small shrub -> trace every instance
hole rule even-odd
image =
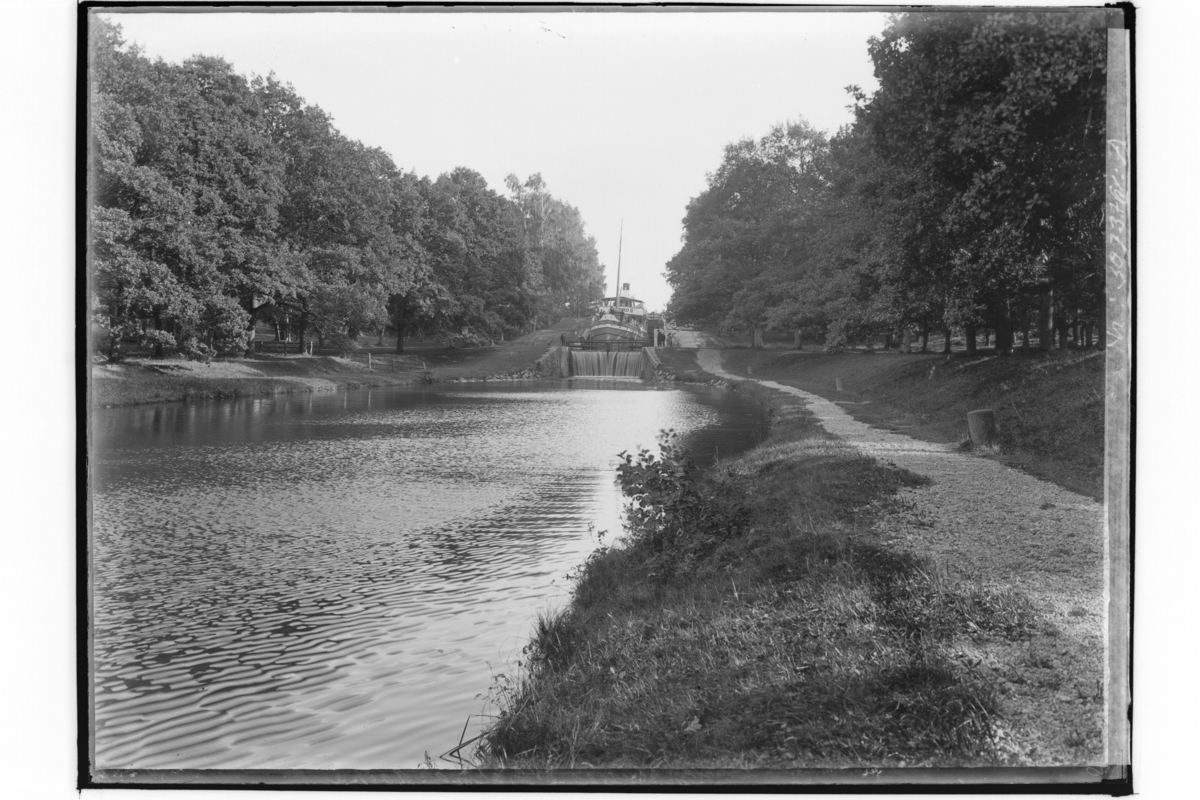
[[[182,341],[179,346],[179,353],[189,360],[210,363],[215,353],[214,349],[208,345],[193,338],[189,337]]]
[[[647,547],[657,556],[673,550],[675,558],[663,559],[663,568],[670,573],[688,552],[694,557],[711,551],[722,541],[740,535],[745,527],[746,511],[727,485],[702,480],[697,467],[684,451],[677,433],[672,429],[660,433],[660,456],[642,448],[636,455],[624,452],[619,455],[622,461],[618,466],[618,478],[624,493],[630,500],[627,515],[627,529],[631,546]]]
[[[351,336],[344,332],[340,331],[328,334],[324,338],[324,344],[336,350],[343,357],[348,357],[358,350],[360,346],[356,338]]]
[[[451,348],[475,348],[491,346],[494,341],[487,336],[478,333],[468,332],[468,333],[449,336],[447,342]]]

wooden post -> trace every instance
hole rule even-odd
[[[995,412],[991,409],[983,409],[969,412],[967,416],[970,439],[975,447],[992,445],[996,428]]]

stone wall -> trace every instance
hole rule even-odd
[[[550,378],[559,378],[570,377],[569,348],[564,346],[551,346],[547,351],[536,363],[535,368],[540,376]]]

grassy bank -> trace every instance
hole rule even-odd
[[[697,362],[695,350],[658,347],[655,351],[660,363],[656,376],[662,380],[686,383],[713,383],[713,376],[702,370]]]
[[[363,351],[387,357],[387,365],[370,371],[363,363],[327,355],[303,356],[279,356],[261,355],[245,359],[223,359],[205,363],[174,359],[131,359],[123,363],[95,365],[92,369],[92,405],[113,406],[198,399],[215,399],[297,392],[330,391],[425,382],[493,379],[516,375],[531,375],[537,360],[562,332],[576,329],[581,320],[566,319],[556,325],[492,347],[452,348],[439,343],[414,342],[408,345],[399,372],[389,371],[393,348],[366,347]]]
[[[365,367],[346,360],[324,356],[263,357],[204,363],[179,360],[139,360],[110,365],[96,365],[92,371],[92,401],[94,406],[115,406],[197,399],[214,399],[308,391],[328,391],[411,382],[414,378],[408,375],[368,371]]]
[[[958,443],[967,440],[966,412],[984,407],[996,410],[999,452],[990,456],[1071,490],[1101,500],[1103,495],[1104,411],[1105,379],[1103,351],[1056,353],[1052,356],[1015,353],[1002,358],[990,353],[975,355],[903,355],[895,353],[824,353],[809,351],[729,349],[723,352],[724,367],[731,372],[772,380],[838,401],[853,417],[929,441]],[[844,392],[836,392],[836,378],[843,379]]]
[[[956,582],[939,565],[881,542],[879,525],[898,509],[897,489],[921,483],[920,477],[861,455],[822,430],[800,400],[746,386],[761,397],[774,423],[767,443],[700,476],[668,447],[662,460],[634,454],[623,469],[623,486],[636,500],[629,530],[621,545],[600,550],[578,571],[571,604],[560,614],[542,618],[513,675],[498,678],[491,698],[501,711],[475,754],[482,766],[512,768],[779,768],[990,765],[1024,764],[1033,732],[1011,730],[1001,712],[1006,695],[1028,691],[1033,701],[1070,683],[1062,668],[1039,654],[1054,646],[1055,631],[1025,596],[1007,589]],[[1100,730],[1071,709],[1046,725],[1064,732],[1037,743],[1048,760],[1075,764],[1097,751]]]

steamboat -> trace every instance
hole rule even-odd
[[[621,250],[623,242],[623,224],[619,241],[616,295],[604,298],[595,305],[593,318],[577,339],[566,342],[570,350],[570,375],[575,376],[618,377],[639,377],[642,369],[642,349],[652,345],[652,321],[648,317],[644,302],[629,295],[629,283],[621,284]]]

